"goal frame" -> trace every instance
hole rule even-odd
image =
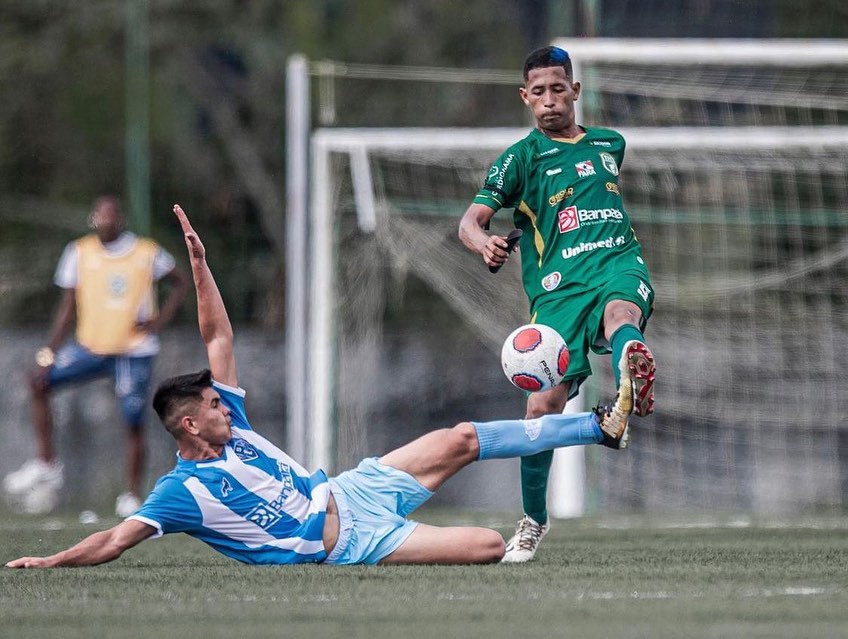
[[[286,389],[288,413],[288,447],[295,456],[305,460],[308,467],[332,469],[332,388],[325,379],[333,364],[333,303],[330,286],[334,269],[331,198],[333,180],[329,159],[331,152],[348,152],[360,226],[366,231],[374,222],[374,194],[370,182],[369,149],[402,147],[410,151],[466,145],[503,149],[526,134],[530,126],[492,129],[340,128],[311,130],[309,93],[310,64],[300,55],[289,60],[287,84],[287,190],[288,194],[287,331]],[[848,40],[614,39],[558,39],[552,42],[569,51],[578,81],[588,63],[642,62],[657,65],[776,66],[792,68],[848,64]],[[742,127],[619,128],[631,149],[644,145],[652,148],[692,146],[717,149],[741,144],[768,146],[819,143],[823,146],[848,145],[848,126],[796,127]],[[577,120],[583,121],[582,102],[576,102]]]

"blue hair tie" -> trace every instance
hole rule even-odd
[[[569,59],[569,54],[564,50],[558,47],[551,47],[551,52],[550,56],[552,61],[559,62],[563,62]]]

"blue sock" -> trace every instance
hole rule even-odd
[[[472,423],[476,429],[480,448],[478,459],[509,458],[525,456],[556,448],[579,445],[599,444],[604,438],[596,417],[593,413],[547,415],[531,420],[507,420],[479,423]]]
[[[615,380],[616,388],[620,388],[620,379],[621,375],[619,367],[620,360],[626,343],[632,340],[636,340],[644,343],[645,339],[641,331],[635,325],[629,324],[624,324],[614,332],[610,339],[610,347],[612,351],[611,360],[611,365]]]

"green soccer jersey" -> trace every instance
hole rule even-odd
[[[625,141],[619,133],[608,129],[584,127],[586,134],[575,140],[550,139],[535,128],[528,136],[509,147],[490,169],[485,182],[473,201],[493,209],[514,208],[514,223],[524,232],[520,242],[523,283],[530,302],[531,313],[544,300],[561,293],[572,294],[590,290],[623,273],[639,274],[649,281],[641,251],[623,204],[618,184],[619,172],[624,157]]]

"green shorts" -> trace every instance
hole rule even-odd
[[[594,289],[574,291],[564,289],[554,296],[545,297],[533,310],[532,321],[550,326],[561,334],[569,348],[570,360],[564,381],[572,381],[571,396],[575,395],[583,381],[592,374],[589,358],[589,349],[601,355],[612,351],[604,335],[602,326],[604,310],[607,303],[613,300],[623,300],[633,302],[641,309],[642,315],[640,330],[644,331],[648,319],[653,311],[654,291],[646,272],[632,271],[619,274]]]

